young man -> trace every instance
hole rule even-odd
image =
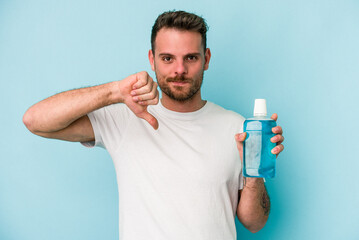
[[[87,146],[101,146],[108,150],[113,160],[116,169],[119,194],[119,224],[120,240],[160,239],[231,240],[236,238],[235,217],[236,213],[242,224],[253,232],[259,231],[266,223],[269,213],[270,202],[262,179],[254,178],[242,180],[242,143],[245,138],[245,133],[241,134],[244,118],[238,114],[224,109],[201,98],[201,87],[204,71],[208,69],[211,56],[210,49],[206,48],[206,35],[207,27],[203,18],[186,12],[178,11],[164,13],[158,17],[153,27],[151,36],[152,48],[149,52],[149,61],[156,74],[158,84],[163,94],[160,102],[158,97],[157,84],[146,72],[137,73],[122,80],[92,87],[68,91],[50,97],[34,105],[25,113],[23,121],[30,131],[40,136],[82,143]],[[272,140],[278,144],[271,152],[278,155],[283,149],[283,140],[281,127],[275,127],[272,131],[277,134]],[[274,114],[272,118],[276,120],[278,115]]]

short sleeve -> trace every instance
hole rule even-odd
[[[87,114],[89,118],[94,131],[95,141],[85,142],[80,143],[86,147],[93,147],[97,146],[109,150],[117,147],[122,138],[124,132],[128,124],[133,116],[135,116],[128,108],[125,104],[119,103],[104,107]]]
[[[88,118],[89,117],[94,133],[95,137],[95,141],[81,142],[82,145],[86,147],[91,148],[96,146],[100,147],[105,148],[100,132],[98,121],[96,117],[96,113],[97,115],[101,109],[87,114]]]
[[[239,190],[242,190],[243,189],[244,181],[243,175],[243,171],[242,170],[239,176]]]

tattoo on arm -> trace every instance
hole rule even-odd
[[[265,189],[262,195],[261,204],[261,205],[264,211],[264,215],[267,216],[269,216],[270,210],[270,200],[266,190]]]

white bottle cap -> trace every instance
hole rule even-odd
[[[252,115],[257,116],[267,116],[266,100],[264,99],[255,99],[254,110],[254,114]]]

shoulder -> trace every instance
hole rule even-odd
[[[134,115],[132,111],[124,104],[120,103],[116,103],[118,104],[114,104],[103,107],[92,112],[88,114],[90,120],[96,120],[96,121],[105,123],[110,124],[115,124],[116,126],[116,123],[121,122],[123,126],[123,124],[129,121],[129,119],[133,117],[132,115]]]
[[[231,110],[226,109],[212,102],[208,102],[207,104],[209,104],[211,114],[219,117],[229,119],[227,120],[232,120],[242,122],[244,122],[245,118],[240,114]]]
[[[208,102],[209,111],[208,112],[207,118],[215,125],[217,129],[226,130],[233,132],[243,132],[243,124],[245,120],[245,118],[240,114],[231,110],[228,110],[218,105],[211,102]]]

